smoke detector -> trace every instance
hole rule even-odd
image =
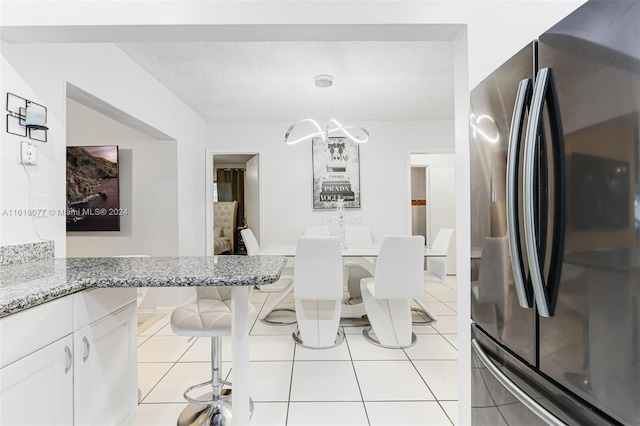
[[[323,74],[322,74],[315,77],[315,85],[320,88],[324,88],[331,87],[333,83],[333,78],[331,75]]]

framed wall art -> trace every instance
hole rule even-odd
[[[118,145],[106,145],[104,146],[67,146],[67,168],[66,172],[67,194],[67,201],[66,224],[67,231],[119,231],[121,211],[119,203],[119,190]]]
[[[336,207],[338,199],[343,199],[345,208],[361,208],[360,189],[359,144],[345,137],[330,137],[325,141],[321,138],[313,138],[312,143],[313,181],[313,209],[332,209]]]

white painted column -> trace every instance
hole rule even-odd
[[[249,297],[252,286],[235,286],[233,290],[232,307],[233,314],[232,319],[232,358],[233,378],[232,421],[233,425],[248,425],[250,420],[249,387]]]

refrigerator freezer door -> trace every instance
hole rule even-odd
[[[496,343],[479,329],[472,325],[471,337],[472,355],[471,375],[472,383],[472,426],[509,425],[514,426],[561,425],[565,424],[585,426],[594,425],[610,425],[608,421],[557,388],[533,369],[522,362]]]
[[[566,205],[567,209],[564,260],[554,316],[539,319],[539,367],[544,374],[617,422],[635,425],[640,424],[640,284],[640,3],[624,1],[608,2],[590,1],[539,38],[539,66],[552,68],[555,78],[564,131],[567,188]]]
[[[509,238],[522,244],[522,239],[508,234],[506,177],[511,123],[519,87],[522,80],[532,79],[534,72],[535,42],[523,49],[477,86],[471,93],[470,141],[471,170],[471,302],[472,318],[477,325],[494,338],[510,348],[527,363],[535,364],[535,309],[522,307],[519,298],[510,257]],[[530,287],[525,259],[520,283],[525,289]],[[513,179],[521,183],[522,173],[519,167]],[[522,203],[516,200],[520,221],[522,217]],[[522,153],[515,153],[516,162],[521,162]],[[520,222],[518,228],[523,228]]]

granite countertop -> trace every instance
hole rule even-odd
[[[120,287],[243,286],[249,286],[269,284],[277,281],[286,263],[286,258],[281,256],[205,256],[201,257],[158,257],[86,258],[48,259],[1,267],[0,282],[0,318],[73,293],[91,288]]]

